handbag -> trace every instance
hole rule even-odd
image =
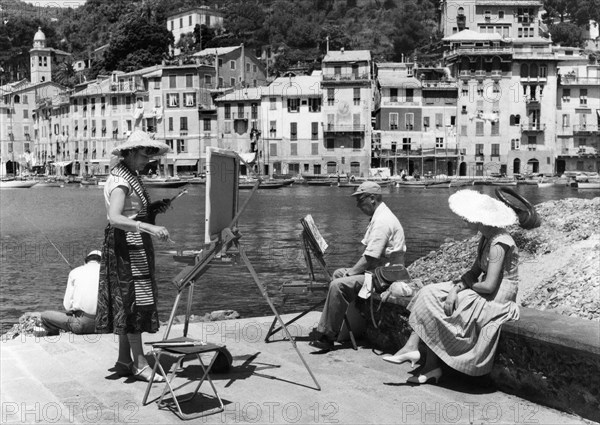
[[[404,265],[392,265],[390,266],[380,266],[375,269],[373,279],[373,288],[376,293],[380,294],[387,290],[391,286],[393,282],[410,280],[410,275]]]

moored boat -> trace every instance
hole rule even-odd
[[[577,182],[577,188],[579,189],[596,190],[600,190],[600,181],[588,181],[586,182]]]
[[[189,181],[181,180],[173,180],[151,179],[143,180],[143,184],[147,187],[162,188],[178,188],[187,185]]]
[[[278,189],[287,185],[280,181],[263,181],[258,187],[258,189]],[[247,181],[245,182],[240,182],[237,187],[241,190],[249,190],[254,188],[256,182]]]
[[[0,188],[30,188],[38,184],[38,181],[34,180],[1,180],[0,183]]]
[[[336,180],[328,179],[314,179],[310,180],[307,180],[306,183],[307,185],[320,186],[330,186],[337,185],[337,181]]]
[[[428,182],[425,187],[425,188],[430,189],[438,189],[438,188],[442,189],[446,188],[450,188],[451,184],[451,180],[442,180],[438,181]]]
[[[51,187],[64,187],[65,183],[61,181],[51,180],[43,180],[38,182],[35,186],[36,188]]]
[[[472,186],[473,184],[473,180],[471,179],[452,179],[450,183],[450,187],[455,187]]]
[[[396,187],[415,188],[425,188],[426,184],[426,183],[420,180],[411,180],[409,181],[404,181],[396,182]]]

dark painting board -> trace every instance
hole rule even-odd
[[[239,192],[238,188],[240,163],[238,155],[232,151],[209,147],[206,152],[207,158],[206,196],[205,201],[205,244],[215,240],[220,235],[221,231],[229,226],[237,213],[238,207]]]

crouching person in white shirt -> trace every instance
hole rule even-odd
[[[101,251],[95,250],[89,253],[85,258],[85,265],[76,268],[71,271],[68,278],[68,282],[63,303],[66,312],[54,311],[45,311],[41,313],[41,320],[43,325],[47,330],[49,335],[57,335],[61,330],[68,331],[78,334],[91,334],[95,333],[95,319],[97,304],[100,262],[101,258]]]

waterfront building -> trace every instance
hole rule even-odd
[[[214,88],[215,83],[215,70],[212,64],[197,63],[188,65],[165,65],[154,71],[144,74],[144,78],[148,80],[149,94],[143,115],[147,117],[142,128],[151,133],[156,133],[156,139],[163,140],[173,150],[160,160],[164,167],[164,173],[170,176],[184,174],[190,175],[204,170],[205,148],[212,145],[217,136],[216,110],[212,98],[217,93]]]
[[[49,80],[39,83],[32,83],[25,80],[9,84],[0,87],[2,98],[0,102],[0,176],[15,175],[39,165],[43,165],[46,160],[52,160],[56,151],[56,145],[52,144],[55,129],[51,124],[41,125],[38,108],[42,108],[49,118],[53,115],[46,107],[49,102],[57,106],[61,104],[62,94],[66,88]],[[36,149],[35,140],[44,140],[43,149]]]
[[[326,154],[323,159],[326,168],[321,171],[328,174],[338,173],[359,176],[368,176],[371,160],[371,140],[372,126],[371,121],[374,104],[374,80],[372,76],[372,63],[370,51],[364,50],[346,51],[342,49],[338,51],[328,51],[322,62],[322,81],[321,85],[324,98],[322,107],[323,123],[323,132]]]
[[[374,114],[375,128],[373,132],[372,166],[377,167],[389,167],[391,174],[399,174],[403,170],[410,175],[414,174],[431,175],[454,175],[457,169],[459,153],[456,134],[457,96],[457,82],[450,74],[450,69],[437,67],[421,67],[413,63],[378,63],[377,68],[377,85],[379,89]]]
[[[558,66],[559,70],[557,103],[556,108],[557,134],[557,148],[556,171],[559,175],[566,171],[595,172],[600,172],[600,65],[596,63],[590,63],[589,57],[579,49],[555,47],[559,57]]]
[[[444,33],[444,60],[458,80],[459,93],[457,123],[458,132],[457,141],[460,147],[459,175],[472,175],[540,173],[551,174],[555,171],[556,133],[555,120],[558,58],[551,46],[551,41],[541,36],[540,23],[541,1],[535,0],[471,0],[463,1],[445,0],[442,4],[441,29]]]
[[[63,94],[66,88],[52,81],[52,71],[55,65],[70,55],[59,50],[46,47],[46,37],[39,28],[34,36],[33,47],[30,51],[30,69],[31,81],[23,80],[0,87],[2,98],[0,102],[0,176],[13,175],[54,160],[61,141],[60,137],[65,126],[65,98]],[[39,149],[36,145],[39,140]]]
[[[214,83],[216,88],[221,89],[233,89],[247,87],[255,87],[267,85],[265,67],[256,56],[251,53],[242,44],[238,46],[217,47],[205,49],[197,53],[193,54],[193,57],[198,58],[205,63],[212,63],[215,68],[216,79]]]
[[[322,79],[322,74],[318,71],[309,76],[305,75],[276,78],[268,87],[263,88],[261,108],[262,126],[262,144],[265,161],[269,166],[268,171],[276,174],[309,175],[318,175],[326,172],[328,162],[334,161],[338,162],[340,158],[331,158],[331,150],[326,146],[324,136],[323,94],[321,89]]]
[[[176,12],[167,16],[167,28],[173,35],[175,44],[184,36],[194,31],[196,25],[204,25],[209,28],[223,28],[223,14],[219,10],[213,9],[207,6],[200,6],[188,10]],[[172,46],[172,52],[176,57],[181,53],[179,49]]]
[[[217,98],[219,130],[219,147],[235,150],[247,161],[257,166],[252,169],[266,175],[279,174],[321,174],[326,166],[327,150],[323,142],[323,129],[321,79],[320,71],[310,76],[292,76],[276,78],[269,86],[237,90]]]
[[[216,131],[217,135],[215,147],[234,151],[240,155],[242,159],[247,165],[242,165],[241,173],[246,174],[250,171],[247,166],[251,166],[254,172],[260,171],[269,174],[268,161],[265,154],[263,133],[261,115],[261,99],[263,87],[256,88],[246,88],[232,91],[215,98],[217,122]]]

